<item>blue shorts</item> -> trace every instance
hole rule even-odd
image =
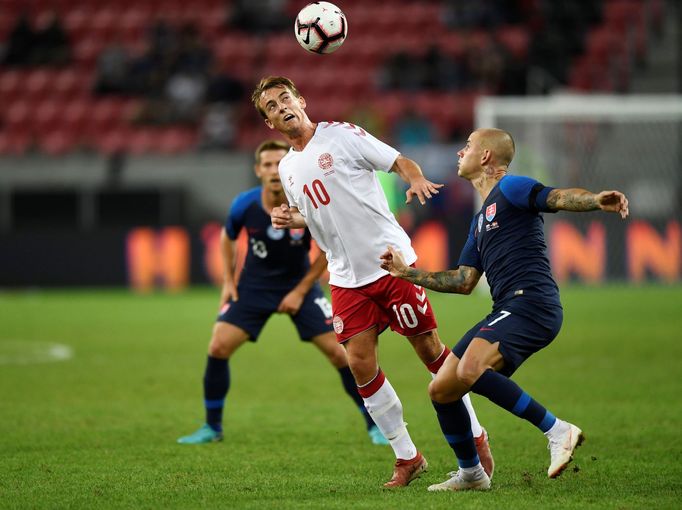
[[[504,360],[504,366],[499,373],[510,377],[528,357],[551,343],[559,332],[563,319],[563,310],[560,305],[543,303],[531,300],[523,296],[517,296],[501,305],[496,305],[492,313],[469,330],[455,346],[452,351],[460,360],[474,337],[482,338],[492,343],[499,342],[499,350]]]
[[[291,289],[277,290],[257,290],[246,288],[238,288],[239,300],[235,302],[231,301],[223,306],[217,320],[235,325],[248,333],[250,341],[256,341],[263,327],[272,314],[276,313],[280,302]],[[317,283],[311,289],[306,296],[298,313],[292,319],[302,340],[309,341],[321,334],[333,331],[331,305]]]

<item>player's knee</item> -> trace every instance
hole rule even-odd
[[[479,364],[463,360],[458,364],[456,372],[457,378],[465,387],[469,388],[477,381],[481,374],[482,370]]]
[[[327,354],[328,359],[333,366],[337,368],[341,368],[348,365],[348,359],[344,350],[341,347],[341,349],[333,351]]]
[[[222,324],[218,323],[214,328],[209,345],[208,352],[210,356],[221,359],[225,359],[229,358],[243,341],[241,338],[237,338],[229,334],[229,331]]]
[[[452,400],[452,394],[451,390],[446,387],[446,385],[434,378],[429,384],[428,389],[429,396],[432,401],[439,403],[444,403]]]
[[[371,380],[376,376],[378,369],[376,359],[369,357],[351,356],[349,353],[348,358],[348,364],[358,384],[362,384]]]
[[[227,343],[224,338],[219,335],[214,334],[211,339],[209,346],[208,352],[211,357],[217,358],[224,359],[228,358],[230,354],[229,349]]]
[[[436,359],[442,352],[444,347],[436,330],[433,330],[417,337],[413,337],[411,340],[415,350],[420,359],[425,363],[430,363]]]

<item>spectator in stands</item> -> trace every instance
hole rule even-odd
[[[435,142],[434,128],[431,122],[425,117],[412,108],[408,108],[404,114],[395,125],[393,137],[397,145],[401,148],[426,144]]]
[[[2,60],[2,64],[8,66],[22,66],[30,64],[30,60],[36,41],[36,36],[33,30],[26,14],[22,13],[18,17],[14,27],[9,34],[5,54]]]
[[[480,40],[474,41],[467,41],[467,46],[465,50],[467,71],[469,76],[469,88],[485,93],[498,94],[503,82],[507,62],[506,61],[507,53],[496,40],[489,36],[482,41]]]
[[[218,149],[228,149],[232,147],[234,143],[236,135],[236,123],[234,107],[225,103],[211,103],[207,107],[202,121],[199,148],[207,150]]]
[[[419,77],[421,74],[418,70],[419,63],[416,59],[405,51],[399,51],[389,57],[385,64],[379,80],[382,88],[387,89],[408,90],[413,91],[420,89],[420,81]]]
[[[181,71],[172,75],[167,82],[165,88],[165,98],[168,103],[168,110],[170,114],[170,122],[194,123],[198,121],[204,99],[206,93],[207,85],[206,77],[200,73],[194,72]]]
[[[504,0],[447,0],[444,5],[443,18],[445,25],[454,30],[465,28],[489,28],[517,22],[521,16],[516,1]]]
[[[195,25],[188,23],[181,28],[178,35],[178,42],[177,51],[174,57],[173,67],[175,72],[183,72],[207,76],[209,72],[213,58],[212,50],[202,42],[198,29]]]
[[[127,50],[123,45],[118,42],[114,42],[105,48],[99,56],[97,62],[97,76],[94,88],[94,93],[99,95],[116,94],[127,94],[131,92],[132,88],[129,83],[130,77],[130,58]]]
[[[209,81],[206,96],[208,103],[221,103],[232,104],[237,102],[243,98],[245,92],[242,83],[226,72],[221,71],[216,65],[213,71],[209,77]]]
[[[32,65],[50,65],[61,66],[66,64],[70,61],[71,55],[71,50],[68,38],[59,18],[56,13],[50,12],[44,16],[39,21],[39,26],[35,33],[35,43],[32,50],[30,59]]]
[[[286,0],[233,0],[232,18],[228,21],[231,27],[251,32],[263,33],[273,32],[283,30],[290,26],[290,18],[286,12]]]

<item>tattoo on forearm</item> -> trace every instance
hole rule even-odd
[[[473,273],[472,267],[461,266],[458,269],[438,272],[428,272],[413,268],[407,268],[403,276],[407,280],[417,285],[433,290],[441,292],[458,293],[469,293],[472,287]]]
[[[595,194],[583,189],[574,188],[572,189],[555,189],[550,192],[547,198],[547,204],[551,209],[558,210],[563,210],[579,212],[590,211],[600,209]]]

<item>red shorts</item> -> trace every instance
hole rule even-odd
[[[358,288],[342,288],[331,285],[332,308],[334,313],[333,324],[338,343],[342,343],[354,336],[376,325],[380,334],[389,325],[392,330],[404,336],[410,337],[428,332],[437,328],[435,317],[430,303],[423,288],[401,279],[387,275],[372,283]]]

